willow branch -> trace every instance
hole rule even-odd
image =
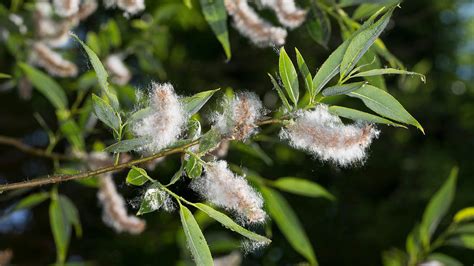
[[[0,135],[0,144],[14,147],[19,150],[25,153],[35,156],[47,158],[55,160],[76,160],[77,158],[71,156],[55,153],[51,153],[41,149],[35,148],[22,142],[21,140],[5,136]]]
[[[0,192],[8,191],[17,189],[28,188],[45,185],[86,178],[94,176],[98,176],[109,172],[113,172],[124,169],[159,158],[173,154],[179,153],[183,153],[186,149],[197,144],[198,144],[198,139],[192,142],[176,148],[166,150],[162,152],[150,156],[135,160],[116,165],[106,167],[95,170],[72,175],[57,175],[44,177],[31,180],[2,185],[0,185]]]

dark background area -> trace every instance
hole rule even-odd
[[[408,130],[381,126],[382,134],[372,145],[368,159],[364,165],[348,169],[341,169],[318,161],[303,153],[289,149],[285,144],[263,143],[262,147],[275,162],[270,166],[231,149],[228,158],[229,162],[254,169],[263,176],[271,179],[283,176],[297,176],[319,182],[338,198],[333,203],[320,199],[311,199],[285,194],[298,215],[314,247],[320,265],[381,265],[381,252],[393,247],[404,248],[406,236],[421,216],[429,199],[447,177],[452,166],[460,166],[456,197],[450,215],[461,208],[474,205],[474,166],[472,153],[474,149],[474,2],[460,0],[413,0],[402,3],[402,8],[396,10],[392,20],[382,38],[389,48],[409,69],[427,74],[427,83],[423,84],[413,77],[387,77],[388,89],[425,128],[426,136],[413,128]],[[278,57],[275,49],[257,49],[231,28],[230,35],[233,57],[230,62],[226,62],[219,43],[201,19],[197,18],[193,27],[185,23],[173,22],[162,31],[169,37],[166,43],[168,54],[161,58],[162,74],[134,73],[133,85],[142,88],[151,80],[166,80],[172,82],[178,91],[187,95],[200,91],[219,87],[255,91],[268,102],[275,94],[266,73],[277,72]],[[172,265],[179,259],[181,251],[176,243],[175,233],[180,228],[177,214],[156,213],[145,216],[149,228],[140,236],[119,235],[103,225],[94,190],[75,183],[68,183],[60,187],[61,192],[69,196],[78,206],[84,231],[83,239],[73,238],[69,254],[72,260],[95,262],[100,265]],[[13,262],[22,265],[36,265],[52,263],[55,257],[54,244],[48,221],[48,204],[43,204],[31,211],[16,214],[17,218],[0,219],[0,249],[11,248],[14,252]],[[47,137],[32,116],[32,112],[39,112],[54,122],[54,113],[42,97],[34,93],[31,102],[20,100],[16,90],[0,93],[0,134],[22,138],[41,146],[47,142]],[[46,160],[30,157],[8,147],[0,147],[0,180],[14,181],[50,173],[52,165]],[[293,47],[298,47],[313,72],[340,42],[338,27],[333,22],[333,34],[328,51],[309,38],[304,27],[291,32],[285,47],[294,59]],[[303,260],[290,246],[274,225],[273,242],[267,249],[245,256],[244,265],[289,265]],[[474,261],[473,251],[443,247],[442,251],[470,266]],[[160,166],[156,172],[161,176],[170,176],[178,166],[175,161]],[[141,192],[125,186],[124,179],[117,178],[120,190],[131,200]],[[2,52],[0,60],[0,70],[7,68],[11,57]],[[103,18],[94,15],[84,27],[96,27]],[[0,204],[5,207],[20,198],[2,198]],[[185,181],[177,184],[177,189],[187,193]],[[128,63],[138,72],[139,64],[132,58]],[[348,99],[345,103],[357,106],[358,102]],[[206,230],[206,235],[212,239],[212,230]],[[151,8],[159,3],[148,3]],[[214,225],[209,229],[220,229]],[[448,218],[441,225],[449,223]]]

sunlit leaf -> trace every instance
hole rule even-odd
[[[126,179],[126,183],[137,186],[141,186],[146,183],[149,179],[148,180],[147,174],[145,169],[137,167],[132,167],[128,173]]]
[[[295,68],[291,60],[283,47],[280,49],[279,66],[279,73],[283,83],[286,92],[290,99],[294,104],[296,106],[298,102],[299,96],[299,87],[298,76]]]
[[[347,94],[366,85],[366,82],[356,82],[354,83],[350,83],[339,85],[329,87],[323,90],[322,95],[326,97],[328,96],[332,96],[339,95]]]
[[[314,91],[312,76],[307,66],[303,57],[297,48],[295,48],[297,60],[298,67],[301,75],[303,76],[305,83],[305,87],[306,89],[309,93],[311,98],[315,96]]]
[[[120,117],[110,105],[105,101],[101,98],[94,94],[92,96],[93,107],[93,111],[97,118],[113,130],[118,133],[120,131],[121,121]]]
[[[317,261],[311,244],[298,218],[289,204],[280,193],[272,189],[265,187],[261,187],[262,196],[264,197],[268,212],[272,218],[274,220],[285,237],[294,249],[302,255],[313,265],[317,265]]]
[[[214,265],[210,250],[198,224],[190,211],[186,206],[180,205],[180,216],[187,243],[195,262],[199,266],[210,266]]]
[[[273,186],[283,191],[289,192],[295,194],[310,197],[324,197],[331,200],[335,200],[335,197],[324,188],[318,184],[305,179],[298,178],[294,177],[283,177],[278,179],[271,183]]]
[[[275,89],[282,102],[287,109],[287,110],[291,110],[292,109],[290,104],[289,104],[288,100],[285,95],[283,91],[278,83],[271,74],[268,74]]]
[[[453,220],[457,223],[467,221],[474,219],[474,207],[469,207],[461,210],[456,213]]]
[[[394,122],[379,116],[368,113],[354,109],[338,106],[330,106],[328,111],[332,114],[342,117],[354,120],[355,121],[366,121],[372,123],[386,124],[398,127],[406,128],[406,126]]]
[[[385,68],[383,69],[376,69],[360,72],[352,76],[353,77],[365,77],[370,76],[385,75],[390,74],[409,75],[415,75],[419,76],[422,81],[426,83],[426,77],[422,74],[414,72],[403,70],[391,68]]]
[[[138,212],[137,215],[140,215],[152,212],[157,210],[162,207],[164,203],[165,205],[166,196],[166,192],[162,191],[161,184],[157,182],[154,182],[148,186],[144,194],[143,195],[141,204]]]
[[[198,93],[192,96],[183,98],[181,100],[188,115],[191,116],[199,111],[213,95],[216,92],[220,90],[221,89],[214,89],[216,90],[211,90]]]
[[[388,93],[382,90],[370,85],[366,85],[346,95],[361,99],[368,108],[381,115],[399,122],[410,124],[417,127],[421,131],[424,133],[424,131],[422,127],[416,119],[408,113],[402,105],[392,96]]]

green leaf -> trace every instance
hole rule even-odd
[[[224,0],[200,0],[202,11],[205,19],[211,28],[224,49],[227,59],[230,60],[231,56],[231,52],[229,40],[229,36],[227,26],[227,14],[224,3]]]
[[[165,191],[162,190],[161,185],[159,182],[154,182],[150,186],[149,185],[143,196],[140,208],[137,214],[138,215],[140,215],[152,212],[157,210],[163,206],[163,205],[167,199],[167,195]]]
[[[279,73],[283,83],[285,89],[290,99],[294,104],[296,106],[298,102],[299,96],[299,87],[298,76],[295,68],[291,60],[283,47],[280,49],[279,66]]]
[[[453,219],[455,223],[457,223],[467,221],[474,219],[474,207],[469,207],[461,210],[456,213]]]
[[[315,85],[314,92],[316,96],[330,80],[339,73],[340,65],[341,61],[348,46],[350,40],[346,40],[334,51],[331,54],[327,59],[321,66],[317,72],[313,79],[313,87]]]
[[[261,243],[270,244],[271,240],[265,237],[250,231],[244,228],[236,223],[229,217],[225,214],[216,210],[209,206],[201,203],[196,203],[192,205],[204,212],[227,228],[251,240]]]
[[[187,243],[195,262],[199,266],[210,266],[214,265],[212,257],[207,243],[200,229],[198,224],[190,211],[186,206],[180,205],[180,216]]]
[[[467,235],[461,235],[457,237],[449,239],[446,243],[449,245],[463,247],[465,248],[474,250],[474,235],[469,234]]]
[[[329,111],[331,114],[346,118],[351,119],[355,121],[360,121],[360,120],[369,122],[374,123],[385,124],[394,126],[399,127],[406,128],[406,126],[394,122],[379,116],[353,109],[339,106],[330,106]]]
[[[68,105],[68,101],[65,93],[58,83],[53,79],[43,72],[39,70],[24,63],[19,63],[20,67],[37,90],[46,97],[55,108],[60,110],[62,109],[66,109]]]
[[[303,76],[305,83],[305,87],[308,92],[310,95],[311,99],[315,96],[313,88],[313,83],[312,76],[307,66],[303,57],[297,48],[295,48],[297,60],[298,67],[301,75]]]
[[[60,129],[69,142],[75,149],[79,151],[83,151],[85,147],[84,136],[83,138],[82,132],[80,128],[75,121],[70,118],[68,118],[64,120],[60,118]]]
[[[310,197],[324,197],[330,200],[335,200],[335,197],[324,188],[318,184],[304,179],[293,177],[282,177],[271,183],[271,185],[283,191],[289,192],[295,194]]]
[[[108,81],[108,74],[100,60],[94,51],[88,47],[85,43],[81,41],[77,35],[71,33],[71,36],[75,38],[82,46],[86,52],[93,67],[96,73],[98,80],[103,92],[108,98],[115,111],[119,110],[119,105],[117,97],[114,92],[110,90]]]
[[[444,254],[440,253],[433,253],[429,255],[428,256],[426,260],[429,261],[435,261],[441,263],[442,265],[449,266],[461,266],[464,264],[462,263],[456,259]]]
[[[170,180],[169,184],[167,186],[173,185],[175,183],[181,178],[184,172],[184,165],[186,164],[182,163],[181,164],[180,169],[176,172]]]
[[[364,77],[371,76],[384,75],[391,74],[410,75],[415,75],[419,76],[422,82],[426,82],[426,77],[422,74],[414,72],[403,70],[391,68],[386,68],[382,69],[374,69],[366,71],[360,72],[352,76],[353,77]]]
[[[197,157],[193,155],[189,155],[189,159],[186,161],[185,168],[186,173],[189,178],[195,178],[200,177],[202,173],[203,167],[201,163]]]
[[[0,79],[10,79],[11,77],[11,75],[3,73],[0,73]]]
[[[366,82],[356,82],[354,83],[350,83],[339,85],[329,87],[324,90],[323,89],[322,95],[326,97],[328,96],[332,96],[339,95],[347,94],[366,85],[368,83]]]
[[[148,143],[149,139],[148,137],[139,137],[141,138],[137,138],[125,140],[120,141],[113,144],[104,149],[104,151],[109,152],[113,152],[118,153],[131,151],[140,149],[141,148]]]
[[[330,38],[331,34],[331,24],[328,16],[325,12],[321,10],[317,1],[311,1],[311,6],[309,14],[309,18],[307,20],[306,24],[306,28],[308,32],[310,37],[316,42],[322,46],[326,48]]]
[[[367,85],[347,94],[349,96],[361,99],[368,108],[381,115],[399,122],[410,124],[417,127],[420,131],[424,132],[423,128],[415,118],[409,114],[401,104],[392,96],[388,93],[371,85]]]
[[[474,234],[474,223],[469,223],[467,224],[457,225],[451,233],[452,234]]]
[[[50,223],[56,247],[57,259],[57,263],[63,264],[65,262],[71,233],[71,224],[63,204],[61,204],[59,200],[52,198],[49,209]]]
[[[217,129],[212,127],[209,131],[202,135],[199,141],[199,154],[207,153],[208,151],[213,149],[218,146],[221,140],[221,135]]]
[[[199,111],[213,95],[216,92],[220,90],[221,89],[214,89],[216,90],[211,90],[198,93],[192,96],[181,99],[182,104],[183,103],[185,111],[186,111],[189,116],[191,116]]]
[[[269,78],[270,76],[271,81],[279,96],[282,102],[287,109],[287,110],[291,110],[292,109],[286,97],[278,83],[271,74],[268,73]]]
[[[26,209],[34,207],[49,198],[49,193],[43,192],[39,192],[27,196],[20,201],[14,206],[13,211],[16,211],[22,209]]]
[[[357,69],[357,72],[362,71],[366,71],[376,69],[378,69],[382,67],[381,61],[375,50],[374,46],[372,46],[362,57],[359,61],[356,68],[352,71],[351,70],[351,75],[356,72],[355,70]],[[363,78],[372,85],[386,91],[387,89],[385,82],[385,80],[383,76],[367,76]]]
[[[146,183],[149,179],[148,179],[146,170],[142,168],[137,167],[133,166],[128,173],[126,179],[126,183],[129,184],[137,186],[141,186]]]
[[[65,211],[66,216],[69,222],[74,226],[77,238],[82,236],[82,227],[80,221],[79,213],[77,209],[71,200],[67,197],[63,195],[59,195],[58,199],[61,205],[63,211]]]
[[[261,187],[261,191],[269,213],[293,248],[302,255],[313,265],[317,265],[317,262],[311,243],[306,235],[302,226],[296,215],[289,204],[280,193],[272,189],[265,187]]]
[[[340,67],[341,77],[345,77],[356,65],[360,59],[367,51],[372,45],[386,27],[388,23],[393,12],[393,8],[392,8],[387,12],[376,22],[365,29],[361,31],[353,37],[343,56]]]
[[[93,111],[97,118],[118,134],[119,130],[120,132],[121,121],[120,117],[108,103],[101,98],[94,94],[92,94],[93,110]]]
[[[444,215],[446,214],[453,200],[455,193],[457,176],[458,174],[458,168],[454,167],[451,172],[447,180],[431,199],[429,203],[424,212],[421,224],[420,225],[420,233],[424,244],[428,243]]]

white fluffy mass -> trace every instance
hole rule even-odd
[[[138,13],[144,10],[145,9],[145,5],[144,0],[117,0],[117,6],[121,9],[125,11],[127,13],[133,15]]]
[[[287,34],[286,30],[280,27],[276,27],[261,18],[249,5],[247,0],[225,0],[225,6],[229,15],[233,18],[235,28],[243,35],[250,39],[255,44],[262,47],[275,46],[280,46],[284,45]]]
[[[148,153],[155,153],[175,142],[182,132],[186,121],[186,113],[172,85],[168,83],[163,84],[153,83],[150,95],[150,106],[151,110],[148,115],[141,119],[134,125],[133,130],[134,134],[138,137],[148,137],[149,141],[142,147],[141,151]]]
[[[34,64],[38,66],[43,67],[49,74],[60,77],[73,77],[77,75],[78,71],[77,66],[73,63],[65,59],[59,54],[49,48],[48,46],[41,42],[35,42],[32,47],[32,51],[30,55],[30,61]]]
[[[120,55],[116,54],[112,54],[107,57],[105,61],[105,66],[111,75],[111,81],[119,85],[127,85],[131,78],[131,73],[127,67],[124,63]]]
[[[223,112],[215,115],[213,119],[215,127],[224,135],[232,139],[243,140],[245,139],[254,133],[256,128],[256,123],[262,118],[265,113],[262,103],[255,93],[247,92],[241,92],[236,94],[233,99],[225,102],[223,106]]]
[[[271,8],[276,14],[281,24],[289,28],[295,28],[301,25],[305,21],[307,11],[297,8],[294,0],[261,0],[262,5]]]
[[[347,166],[356,162],[362,162],[366,156],[366,151],[373,139],[378,137],[379,133],[372,125],[368,124],[357,123],[352,125],[344,125],[339,117],[329,113],[327,106],[320,104],[312,111],[305,111],[300,114],[293,124],[284,129],[280,133],[280,138],[288,140],[293,147],[307,151],[315,155],[323,161],[331,161],[341,166]]]
[[[81,0],[54,0],[53,3],[55,11],[57,15],[63,17],[67,17],[71,16],[75,14],[79,11],[80,1]]]
[[[263,223],[266,218],[266,214],[263,208],[263,200],[260,194],[252,187],[248,183],[244,177],[236,175],[228,169],[226,161],[217,161],[209,164],[205,167],[206,172],[204,176],[194,179],[191,183],[191,188],[198,193],[204,198],[214,204],[227,210],[235,213],[240,221],[245,224]]]

